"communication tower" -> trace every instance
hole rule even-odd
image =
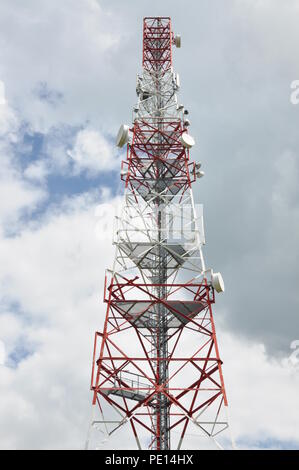
[[[178,101],[177,94],[180,88],[179,74],[173,70],[173,46],[181,48],[181,37],[173,34],[169,17],[146,17],[143,22],[143,73],[137,76],[136,91],[139,100],[133,110],[133,126],[122,125],[117,136],[117,146],[127,148],[126,160],[122,162],[121,177],[125,184],[125,193],[121,214],[117,219],[114,235],[115,257],[112,269],[107,271],[104,292],[104,301],[107,307],[103,330],[95,335],[91,388],[93,395],[93,416],[87,444],[88,448],[133,448],[159,450],[190,448],[209,448],[219,444],[218,437],[228,428],[226,395],[212,309],[215,299],[215,292],[224,292],[224,286],[221,274],[206,268],[202,251],[205,242],[202,205],[196,214],[191,185],[204,175],[200,164],[190,160],[190,149],[196,144],[189,132],[188,110]]]

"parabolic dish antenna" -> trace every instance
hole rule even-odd
[[[122,147],[128,142],[129,138],[129,126],[124,124],[122,125],[121,125],[117,135],[116,141],[116,145],[119,147]]]
[[[190,148],[194,146],[195,145],[195,141],[193,137],[186,132],[185,132],[181,135],[180,140],[180,141],[185,148]]]
[[[177,48],[180,48],[181,46],[181,37],[180,35],[176,35],[174,39],[174,43]]]
[[[212,281],[212,285],[217,292],[219,293],[224,292],[225,288],[224,283],[222,276],[220,272],[216,273],[212,273],[212,277],[211,275]]]

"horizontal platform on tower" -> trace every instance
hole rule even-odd
[[[206,283],[196,284],[141,284],[133,280],[124,283],[114,279],[110,286],[105,289],[105,300],[113,311],[114,316],[123,318],[137,328],[146,328],[150,329],[159,327],[162,321],[166,328],[177,328],[185,325],[191,322],[196,323],[196,317],[211,304],[215,302],[214,289]],[[161,299],[161,292],[164,293]]]
[[[173,242],[174,243],[159,243],[155,242],[141,243],[133,243],[121,241],[116,243],[120,251],[133,261],[135,265],[142,269],[146,269],[152,271],[158,270],[162,263],[166,272],[176,269],[184,264],[187,259],[193,254],[196,249],[196,245],[190,243],[185,245]]]
[[[133,373],[129,371],[125,370],[121,370],[111,377],[105,381],[99,389],[101,393],[108,396],[113,395],[118,396],[140,402],[146,399],[153,390],[153,384],[149,382],[145,383],[145,378],[139,374]],[[111,370],[107,372],[108,378],[112,371]]]
[[[140,393],[142,392],[138,390],[132,390],[126,389],[120,388],[122,389],[110,388],[112,389],[99,390],[105,395],[113,395],[118,396],[140,402],[141,401],[145,400],[148,395],[148,394],[144,393]]]
[[[200,312],[207,307],[206,301],[168,301],[163,304],[163,315],[161,319],[161,310],[158,306],[159,302],[133,300],[131,301],[113,301],[111,304],[125,319],[138,328],[157,328],[162,321],[169,328],[176,328],[183,324],[184,326],[186,324]]]

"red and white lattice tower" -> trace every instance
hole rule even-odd
[[[88,448],[103,448],[111,449],[132,448],[160,450],[190,448],[209,448],[213,445],[219,445],[218,435],[228,428],[226,396],[212,310],[215,299],[215,290],[220,293],[224,288],[221,275],[205,267],[202,251],[204,233],[201,206],[196,216],[191,186],[203,174],[198,163],[190,161],[189,151],[195,142],[188,132],[188,111],[177,101],[177,92],[180,88],[179,77],[173,70],[172,46],[181,47],[181,37],[173,35],[170,18],[160,17],[144,18],[143,31],[143,74],[137,77],[138,102],[134,108],[132,127],[122,125],[116,140],[119,147],[127,145],[127,159],[122,163],[121,177],[126,187],[121,215],[117,219],[114,242],[116,249],[114,266],[106,275],[104,300],[107,306],[103,331],[96,333],[91,387],[93,392],[93,416],[87,443]]]

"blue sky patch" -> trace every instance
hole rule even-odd
[[[52,106],[57,106],[63,99],[63,93],[57,90],[53,89],[50,88],[46,81],[42,81],[37,84],[37,85],[33,92],[35,96],[37,96],[40,100],[45,102]]]

